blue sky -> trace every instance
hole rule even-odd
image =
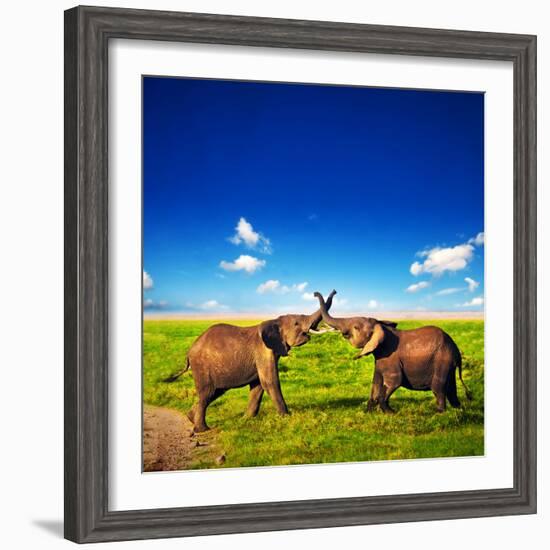
[[[310,293],[316,290],[326,293],[336,287],[339,300],[333,311],[477,311],[483,309],[484,222],[483,165],[483,94],[333,86],[145,77],[143,83],[143,230],[144,304],[145,310],[218,313],[312,311],[316,304]]]

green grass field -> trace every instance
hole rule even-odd
[[[282,358],[279,363],[282,391],[291,413],[289,417],[279,417],[269,397],[265,394],[259,416],[251,419],[244,417],[248,396],[248,387],[231,390],[208,407],[207,421],[213,429],[208,437],[217,453],[221,450],[227,456],[223,467],[243,467],[277,465],[484,455],[484,322],[480,320],[402,321],[398,328],[406,329],[428,324],[438,325],[453,337],[463,354],[463,378],[473,394],[473,401],[466,400],[462,386],[457,380],[459,398],[464,406],[461,410],[448,407],[445,413],[437,415],[432,392],[416,392],[401,388],[394,393],[391,402],[396,414],[387,416],[380,411],[367,413],[365,407],[370,390],[374,364],[372,356],[358,361],[351,360],[357,352],[337,333],[313,335],[310,344],[292,350],[289,357]],[[172,384],[162,383],[163,379],[183,366],[187,350],[198,336],[215,321],[159,321],[145,320],[144,325],[144,403],[187,412],[195,400],[194,384],[190,370]],[[200,452],[191,468],[221,467],[215,464],[212,453]],[[257,321],[227,321],[233,324],[250,325]]]

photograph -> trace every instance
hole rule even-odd
[[[484,93],[473,92],[191,78],[142,76],[143,388],[143,468],[144,472],[484,456]]]

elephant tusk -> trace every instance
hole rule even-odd
[[[319,330],[310,329],[310,331],[309,332],[313,334],[322,334],[330,332],[336,332],[336,329],[330,328],[329,329],[325,329]]]

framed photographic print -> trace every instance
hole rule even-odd
[[[65,535],[76,543],[532,513],[536,510],[536,305],[535,37],[530,36],[121,9],[78,7],[65,13]]]

